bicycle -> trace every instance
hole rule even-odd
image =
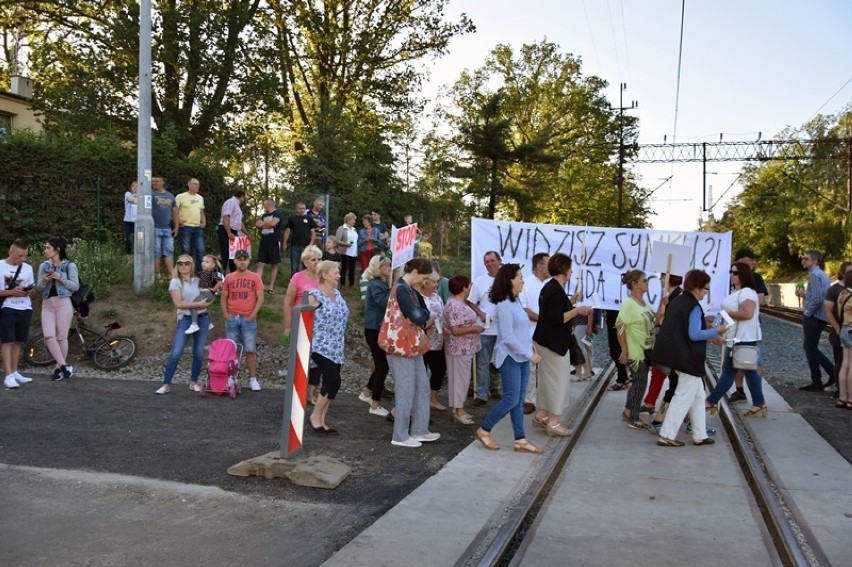
[[[97,368],[109,371],[121,368],[128,364],[135,358],[137,351],[137,344],[132,337],[123,335],[113,336],[112,332],[121,328],[121,323],[115,322],[104,325],[105,332],[100,332],[87,325],[85,321],[80,315],[80,311],[76,310],[74,314],[74,323],[70,331],[76,332],[84,354],[90,357]],[[43,334],[40,333],[28,341],[24,349],[24,357],[27,363],[33,366],[40,367],[48,366],[56,363],[46,346]]]

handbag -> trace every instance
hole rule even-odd
[[[397,300],[397,291],[399,286],[395,285],[392,289],[389,297],[382,325],[379,333],[378,342],[379,347],[389,354],[409,358],[414,358],[422,355],[429,350],[429,341],[424,329],[407,319],[403,313]]]
[[[736,335],[739,331],[739,323],[734,338],[734,343],[731,349],[732,362],[734,369],[745,370],[756,370],[758,367],[758,349],[757,342],[737,342]],[[738,307],[739,305],[739,295],[738,297]]]

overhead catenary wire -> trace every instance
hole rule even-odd
[[[598,68],[603,73],[603,68],[596,44],[593,31],[586,6],[585,0],[581,0],[581,2],[590,37],[595,58]]]
[[[850,77],[843,85],[822,104],[813,114],[808,120],[808,122],[818,115],[821,110],[827,105],[841,92],[852,82],[852,77]]]

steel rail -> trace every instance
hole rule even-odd
[[[569,410],[567,424],[574,431],[571,436],[558,439],[554,448],[543,455],[541,464],[526,484],[529,488],[521,491],[511,503],[495,514],[494,520],[484,527],[477,535],[455,563],[455,567],[470,566],[488,566],[503,565],[510,561],[514,551],[523,540],[525,529],[534,519],[541,508],[541,504],[549,495],[553,487],[573,449],[606,391],[610,378],[615,372],[615,367],[612,363],[606,370],[602,372],[594,379],[581,398]]]

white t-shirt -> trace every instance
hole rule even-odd
[[[722,302],[722,309],[728,312],[738,311],[742,303],[749,300],[753,301],[755,305],[754,313],[751,319],[747,320],[737,320],[734,325],[726,331],[725,336],[728,346],[731,346],[735,342],[752,342],[762,340],[762,334],[759,322],[759,304],[757,292],[750,288],[743,288],[728,295]]]
[[[138,203],[137,205],[138,194],[135,194],[130,191],[127,191],[124,196],[124,204],[125,212],[123,220],[125,222],[134,222],[137,215]]]
[[[357,245],[358,237],[358,232],[355,228],[344,225],[347,232],[347,240],[350,244],[348,248],[344,252],[345,255],[351,257],[358,257]]]
[[[496,309],[495,305],[489,300],[489,294],[495,278],[485,273],[476,279],[472,285],[468,300],[471,304],[477,304],[484,313],[490,314],[493,320]],[[491,325],[483,331],[482,335],[497,336],[497,330],[492,321]]]
[[[550,279],[549,277],[542,281],[534,275],[530,279],[525,280],[523,290],[518,299],[522,307],[528,309],[537,315],[539,314],[539,298],[542,288]],[[537,323],[536,321],[530,320],[530,337],[534,333]]]
[[[34,286],[34,276],[32,267],[28,263],[24,263],[19,267],[21,268],[16,280],[18,284],[11,287],[25,288]],[[10,289],[11,282],[19,266],[13,266],[7,263],[5,259],[0,262],[0,284],[3,290]],[[32,309],[32,302],[30,296],[28,295],[24,297],[6,297],[3,303],[3,308],[10,308],[24,311]]]

